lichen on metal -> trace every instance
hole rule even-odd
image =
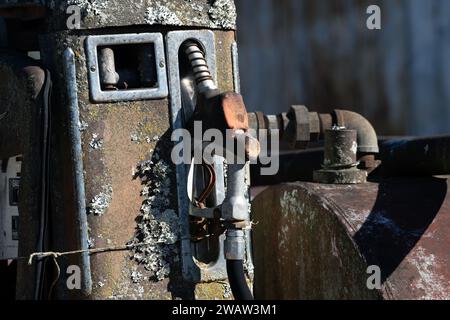
[[[169,176],[171,169],[163,159],[155,163],[151,160],[149,160],[139,163],[136,169],[135,177],[140,179],[143,185],[141,194],[145,199],[142,205],[136,232],[135,236],[130,244],[145,244],[145,246],[140,246],[133,249],[132,254],[132,258],[150,272],[149,279],[160,281],[166,278],[171,273],[171,264],[178,261],[178,248],[176,244],[179,238],[179,225],[178,216],[172,208],[169,199],[169,195],[171,191],[171,182]]]
[[[146,279],[141,272],[136,269],[137,270],[132,270],[130,276],[132,281],[136,284],[141,282],[141,281]]]
[[[88,128],[89,125],[85,122],[83,121],[79,121],[78,125],[80,133],[81,132],[85,132]]]
[[[105,10],[109,4],[107,0],[68,0],[67,3],[68,6],[74,5],[79,7],[83,14],[88,15],[93,15],[99,18],[100,22],[106,22],[108,16],[105,12]],[[54,1],[50,1],[50,7],[54,5]]]
[[[93,214],[95,216],[102,216],[106,211],[109,206],[110,203],[112,198],[112,193],[113,191],[111,186],[105,186],[103,191],[96,195],[91,201],[87,208],[89,214]]]
[[[155,6],[151,6],[146,9],[145,22],[148,24],[174,25],[177,26],[182,25],[182,23],[175,12],[171,10],[166,6],[162,5],[157,5]]]
[[[236,8],[233,0],[215,0],[212,4],[208,12],[212,23],[212,27],[220,27],[226,29],[234,29],[236,25]]]
[[[227,283],[223,283],[223,287],[224,291],[223,296],[224,299],[228,299],[232,298],[232,293],[230,285]]]
[[[48,16],[51,28],[59,30],[67,29],[67,18],[69,14],[66,8],[76,5],[81,11],[80,29],[90,29],[115,26],[150,25],[182,26],[232,30],[236,30],[236,8],[233,0],[144,0],[140,1],[130,0],[42,0],[40,1],[25,1],[26,3],[48,8]],[[18,1],[0,1],[0,5],[8,6],[17,5],[23,3]]]
[[[92,134],[92,138],[90,142],[90,147],[95,150],[101,149],[103,146],[103,139],[100,138],[98,134]]]
[[[95,248],[95,239],[91,237],[89,237],[88,240],[88,248],[91,249]]]
[[[145,143],[149,144],[158,142],[160,138],[158,135],[154,135],[152,134],[152,130],[151,126],[150,128],[142,122],[139,122],[136,129],[130,136],[131,141],[137,144]],[[149,121],[146,118],[144,122],[145,122]],[[150,151],[153,152],[153,150]]]

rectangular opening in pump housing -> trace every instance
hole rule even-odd
[[[158,88],[158,81],[156,67],[155,49],[152,43],[144,44],[121,45],[111,46],[106,46],[98,47],[97,51],[100,76],[100,82],[102,91],[154,88]]]
[[[164,47],[162,33],[143,33],[141,34],[132,34],[89,36],[86,40],[86,45],[89,81],[90,94],[92,102],[105,102],[126,101],[164,98],[168,96],[168,90]]]

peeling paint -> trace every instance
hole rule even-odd
[[[291,191],[293,192],[285,192],[280,200],[280,205],[283,210],[283,212],[287,213],[296,211],[298,207],[298,191],[296,190]]]
[[[354,154],[357,154],[358,146],[357,142],[355,141],[354,141],[351,148],[351,152]]]
[[[432,254],[427,253],[423,248],[418,248],[414,253],[412,260],[418,271],[420,276],[415,282],[414,287],[421,289],[426,293],[420,298],[425,300],[446,299],[448,291],[450,286],[450,282],[442,278],[437,275],[434,269],[436,265],[436,257]],[[442,284],[447,282],[447,288]]]

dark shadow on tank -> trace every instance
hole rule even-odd
[[[421,238],[435,218],[442,206],[447,194],[447,179],[431,178],[407,179],[390,179],[381,181],[376,202],[371,213],[358,232],[353,236],[356,242],[369,265],[380,266],[383,284],[397,268]]]

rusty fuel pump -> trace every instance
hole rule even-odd
[[[178,299],[254,299],[288,299],[449,299],[448,239],[450,198],[448,190],[449,137],[392,140],[379,138],[369,121],[357,113],[338,109],[329,114],[319,114],[297,104],[278,116],[247,112],[239,88],[238,56],[235,29],[236,10],[232,0],[162,0],[147,2],[108,0],[0,1],[0,161],[0,226],[4,229],[0,237],[0,278],[7,274],[3,295],[20,299],[126,299],[149,300]],[[279,157],[279,170],[273,175],[261,175],[262,162],[249,166],[263,151],[263,130],[281,144],[281,152],[271,150],[271,157]],[[216,142],[215,148],[224,152],[205,157],[208,130],[227,136],[227,141]],[[369,283],[367,271],[379,270],[379,283]],[[187,146],[179,162],[173,158],[177,146]],[[195,139],[186,142],[182,133],[186,132]],[[418,161],[407,161],[412,154]]]
[[[213,106],[226,106],[219,130],[230,123],[236,110],[240,111],[236,133],[245,135],[246,112],[239,95],[239,76],[235,35],[236,12],[233,1],[179,0],[161,1],[147,5],[118,1],[61,1],[0,2],[0,14],[3,18],[6,38],[0,60],[1,84],[1,157],[4,162],[21,154],[23,160],[20,185],[18,250],[6,258],[17,260],[17,278],[10,293],[20,299],[226,299],[232,297],[227,279],[230,272],[232,287],[242,288],[245,299],[251,295],[246,282],[251,280],[252,266],[250,247],[247,187],[248,165],[229,166],[226,180],[223,160],[217,158],[207,166],[175,165],[171,162],[172,132],[188,127],[201,99],[215,100]],[[68,287],[72,273],[80,270],[79,286]],[[41,252],[76,253],[60,256],[39,256]],[[30,262],[22,258],[38,253]],[[202,200],[197,201],[207,186]],[[207,180],[214,178],[213,186]]]

